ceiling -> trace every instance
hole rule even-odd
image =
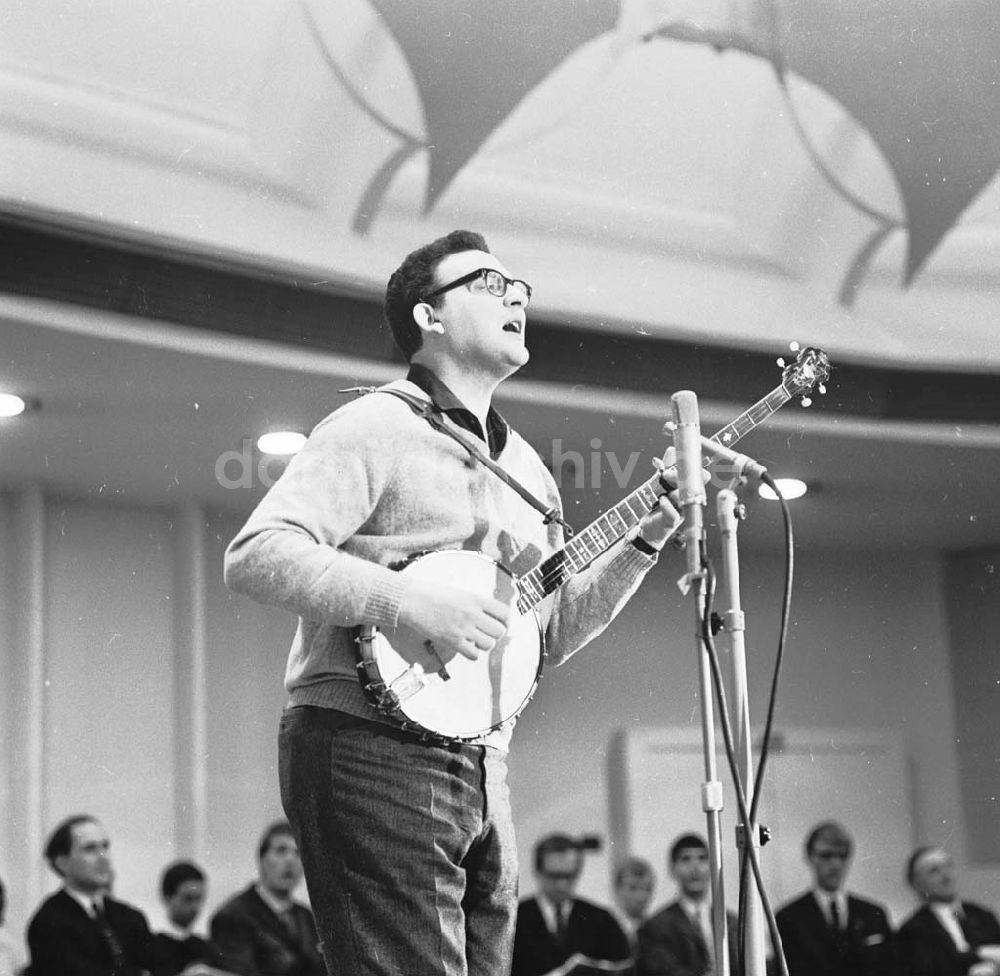
[[[983,373],[1000,367],[995,321],[1000,275],[1000,129],[973,111],[995,112],[1000,78],[1000,17],[992,0],[943,0],[824,3],[814,0],[546,0],[440,0],[419,10],[400,0],[174,0],[170,3],[37,0],[7,6],[0,44],[0,218],[32,221],[210,261],[280,273],[356,296],[375,297],[403,253],[456,225],[481,229],[508,266],[534,284],[539,312],[550,322],[755,350],[781,348],[790,337],[828,349],[840,361],[922,366]],[[783,88],[772,65],[753,53],[762,14],[781,10],[787,73]],[[893,223],[920,214],[934,224],[912,285],[901,286],[913,262],[913,235]]]
[[[563,2],[440,0],[409,28],[398,19],[411,9],[395,0],[174,0],[170,3],[37,0],[6,7],[0,45],[0,223],[120,246],[126,266],[138,253],[188,261],[262,281],[279,277],[287,289],[319,290],[374,310],[386,278],[408,249],[459,225],[481,229],[511,271],[532,281],[548,351],[559,328],[575,338],[558,374],[506,383],[501,407],[560,473],[571,521],[580,527],[627,492],[613,477],[639,452],[636,479],[665,448],[670,389],[636,388],[621,360],[594,365],[581,333],[727,350],[744,377],[793,338],[826,349],[837,364],[900,370],[944,370],[986,383],[1000,368],[995,318],[1000,287],[1000,182],[985,162],[956,205],[934,168],[928,209],[955,217],[904,288],[913,236],[893,224],[876,240],[880,225],[857,202],[896,222],[916,213],[905,131],[886,127],[897,115],[880,94],[906,82],[924,153],[940,121],[939,90],[959,97],[963,138],[991,153],[999,126],[977,130],[972,95],[994,92],[1000,45],[996,5],[976,0],[885,1],[878,11],[913,10],[923,16],[903,73],[859,70],[858,60],[885,29],[851,1],[834,8],[854,15],[855,48],[816,64],[806,40],[789,26],[787,87],[753,48],[762,0],[593,0],[560,39],[551,35]],[[345,322],[328,321],[322,350],[288,344],[295,322],[268,327],[269,307],[258,310],[252,339],[215,332],[216,297],[207,287],[184,298],[202,309],[172,325],[144,302],[142,280],[130,282],[130,306],[60,296],[60,282],[93,276],[92,265],[51,262],[51,293],[20,287],[7,254],[0,298],[0,388],[34,397],[41,409],[0,425],[0,488],[38,480],[54,492],[98,501],[171,507],[191,501],[242,514],[262,491],[258,458],[249,456],[250,483],[237,486],[244,442],[276,425],[307,429],[344,398],[336,390],[398,375],[381,350],[367,354]],[[961,549],[1000,544],[1000,520],[991,494],[1000,474],[1000,426],[994,422],[885,419],[849,409],[832,395],[823,411],[788,405],[749,436],[744,447],[778,473],[805,476],[814,489],[794,506],[798,539],[816,547]],[[744,381],[730,397],[717,379],[700,405],[706,432],[750,406]],[[776,509],[748,496],[751,516],[742,532],[756,545],[780,545]],[[945,14],[966,27],[986,12],[968,63],[957,57]],[[788,24],[807,24],[822,3],[787,0]],[[835,25],[816,23],[813,41],[824,52]],[[90,289],[113,297],[118,280],[93,278]],[[436,60],[467,72],[427,74]],[[759,396],[777,381],[760,373]],[[585,386],[568,378],[587,367]],[[983,91],[970,89],[979,65]]]

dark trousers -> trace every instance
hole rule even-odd
[[[509,971],[517,902],[517,857],[507,789],[505,755],[480,745],[430,745],[392,727],[309,706],[289,707],[282,717],[279,739],[281,796],[285,811],[298,837],[308,889],[327,966],[332,976],[505,976]]]

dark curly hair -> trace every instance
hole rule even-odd
[[[412,315],[412,310],[434,286],[434,273],[441,260],[451,254],[471,250],[490,251],[482,234],[465,230],[456,230],[411,252],[390,277],[387,285],[383,310],[385,322],[391,330],[398,347],[408,362],[422,344],[422,334]],[[435,306],[440,299],[435,299],[430,303]]]

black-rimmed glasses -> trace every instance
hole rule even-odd
[[[515,286],[523,295],[523,305],[527,306],[531,299],[532,289],[528,283],[521,279],[513,279],[507,277],[496,269],[488,268],[480,268],[465,275],[425,295],[423,300],[427,301],[455,288],[481,280],[487,291],[496,297],[503,298],[506,294],[508,287]]]

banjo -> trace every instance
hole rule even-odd
[[[459,654],[439,655],[432,643],[406,627],[382,628],[366,625],[357,629],[358,671],[363,688],[380,711],[401,721],[405,727],[428,737],[462,741],[476,739],[515,719],[529,702],[541,676],[545,656],[541,620],[536,609],[541,601],[626,535],[655,505],[667,489],[660,471],[523,576],[517,576],[491,558],[472,550],[443,550],[417,554],[398,571],[414,577],[492,595],[512,608],[509,628],[491,651],[473,660]],[[743,437],[796,395],[805,394],[828,378],[830,365],[826,353],[807,346],[783,371],[781,384],[711,438],[714,442],[728,446]]]

